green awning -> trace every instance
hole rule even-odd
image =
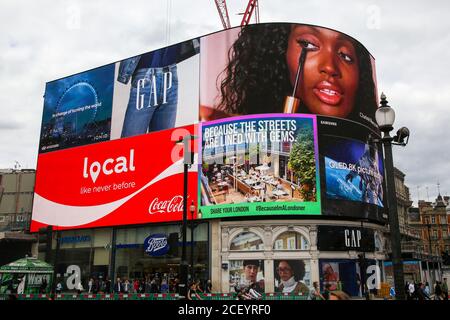
[[[45,262],[32,257],[27,257],[15,261],[1,267],[0,268],[0,273],[53,273],[53,266]]]

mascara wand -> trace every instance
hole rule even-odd
[[[303,48],[299,58],[299,62],[298,66],[294,85],[292,95],[290,96],[286,96],[284,104],[284,113],[296,113],[299,105],[300,103],[300,99],[295,97],[295,94],[297,90],[299,84],[300,78],[303,72],[303,68],[306,60],[307,51],[309,51],[305,48]]]

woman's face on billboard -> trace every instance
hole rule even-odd
[[[290,279],[293,275],[293,271],[290,265],[285,261],[281,261],[278,266],[278,273],[281,280],[286,281]]]
[[[292,25],[286,56],[291,84],[294,85],[300,56],[302,50],[308,50],[301,80],[295,95],[308,107],[311,113],[346,118],[353,109],[359,81],[359,63],[353,43],[348,37],[335,31],[317,27],[297,25]]]

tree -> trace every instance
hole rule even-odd
[[[299,178],[301,187],[300,188],[300,193],[305,201],[313,201],[315,198],[316,172],[316,167],[314,143],[314,137],[312,128],[310,125],[300,126],[298,134],[291,150],[288,165],[289,169],[294,172],[295,176]]]

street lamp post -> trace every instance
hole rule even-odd
[[[184,156],[183,161],[184,169],[183,198],[183,211],[182,234],[182,251],[180,267],[180,276],[179,293],[181,298],[186,300],[187,296],[188,269],[189,267],[187,260],[186,253],[186,244],[187,222],[187,208],[188,186],[188,171],[194,162],[194,153],[190,147],[190,141],[196,138],[196,136],[188,134],[183,137],[182,141],[184,148]]]
[[[429,256],[427,260],[427,267],[429,275],[429,280],[431,284],[435,281],[432,280],[432,273],[430,267],[430,265],[433,266],[433,270],[434,268],[433,257],[432,252],[433,252],[432,248],[431,233],[431,224],[429,223],[426,224],[428,233],[429,251]]]
[[[382,142],[384,147],[385,163],[385,175],[387,183],[388,205],[389,220],[391,243],[391,250],[394,278],[394,282],[396,295],[396,299],[405,300],[404,280],[403,267],[401,256],[401,242],[398,217],[396,193],[395,189],[394,172],[392,150],[392,144],[405,146],[409,138],[409,131],[405,126],[397,131],[397,135],[393,137],[389,135],[393,128],[393,124],[395,120],[395,112],[387,103],[386,96],[382,92],[381,99],[381,106],[377,109],[375,117],[380,130],[383,132]],[[405,143],[403,139],[407,139]]]
[[[190,259],[191,269],[191,281],[194,281],[194,237],[194,227],[195,229],[194,222],[194,217],[195,207],[193,199],[190,206],[191,222],[191,228],[190,226],[191,232],[191,252],[190,250],[191,255]]]

